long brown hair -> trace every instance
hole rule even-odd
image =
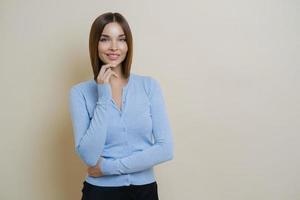
[[[90,59],[93,70],[94,76],[94,80],[96,81],[101,68],[104,64],[100,58],[99,59],[98,50],[98,43],[101,35],[105,26],[109,23],[113,22],[117,22],[122,28],[125,34],[128,48],[127,54],[125,59],[122,63],[122,67],[121,71],[124,77],[128,78],[130,74],[131,65],[132,61],[133,47],[133,42],[131,30],[128,23],[124,17],[119,13],[117,13],[107,12],[97,17],[94,21],[91,27],[89,38],[89,47]]]

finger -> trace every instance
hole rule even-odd
[[[116,72],[111,69],[106,70],[108,71],[111,71],[112,73],[112,75],[117,76],[115,77],[119,78],[119,76]]]
[[[103,79],[101,79],[105,82],[108,82],[109,77],[112,72],[112,70],[110,69],[108,69],[103,76]]]
[[[114,71],[111,68],[106,71],[104,75],[104,78],[107,78],[108,76],[113,75],[116,76],[117,78],[119,78],[119,75]],[[111,73],[108,72],[111,72]],[[111,74],[112,73],[112,74]]]
[[[110,70],[105,80],[107,82],[109,82],[110,77],[113,75],[115,75],[117,78],[118,76],[115,72],[111,70],[111,72]]]
[[[95,170],[94,168],[90,168],[86,171],[89,171],[87,172],[92,174],[96,171]]]
[[[113,75],[117,77],[118,79],[119,77],[119,75],[115,72],[113,70]]]
[[[103,80],[103,76],[104,74],[107,70],[108,69],[111,67],[107,64],[108,65],[103,65],[101,68],[99,73],[98,74],[97,79],[99,80]]]
[[[95,174],[96,173],[91,171],[87,173],[90,174],[88,175],[94,176]]]
[[[94,175],[93,174],[89,174],[89,176],[94,177]]]
[[[89,168],[89,172],[94,173],[95,172],[95,168],[91,168],[90,170]]]
[[[100,78],[103,77],[104,74],[107,70],[108,69],[114,66],[110,64],[104,64],[106,65],[102,65],[100,72],[99,71]]]

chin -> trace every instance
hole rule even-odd
[[[117,61],[112,61],[108,59],[104,59],[101,61],[105,64],[115,64],[117,65],[121,62]]]
[[[110,64],[118,65],[122,63],[118,61],[109,61]]]

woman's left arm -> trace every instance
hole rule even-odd
[[[151,88],[151,92],[149,96],[151,107],[152,125],[155,142],[152,146],[139,152],[135,152],[129,156],[118,159],[106,159],[101,157],[100,163],[99,163],[101,170],[104,175],[116,175],[132,173],[145,170],[163,162],[173,159],[173,143],[172,134],[164,100],[162,93],[161,87],[156,79],[150,78]]]

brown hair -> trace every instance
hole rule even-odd
[[[104,64],[100,58],[99,60],[98,49],[98,43],[101,35],[105,26],[109,23],[113,22],[117,22],[122,28],[125,34],[127,43],[128,49],[126,57],[122,63],[122,67],[121,71],[125,78],[128,78],[130,74],[131,65],[132,61],[133,47],[133,41],[131,31],[128,23],[124,17],[119,13],[117,13],[107,12],[97,17],[94,21],[91,27],[89,38],[89,47],[90,59],[93,70],[94,76],[94,80],[96,81],[101,68]]]

